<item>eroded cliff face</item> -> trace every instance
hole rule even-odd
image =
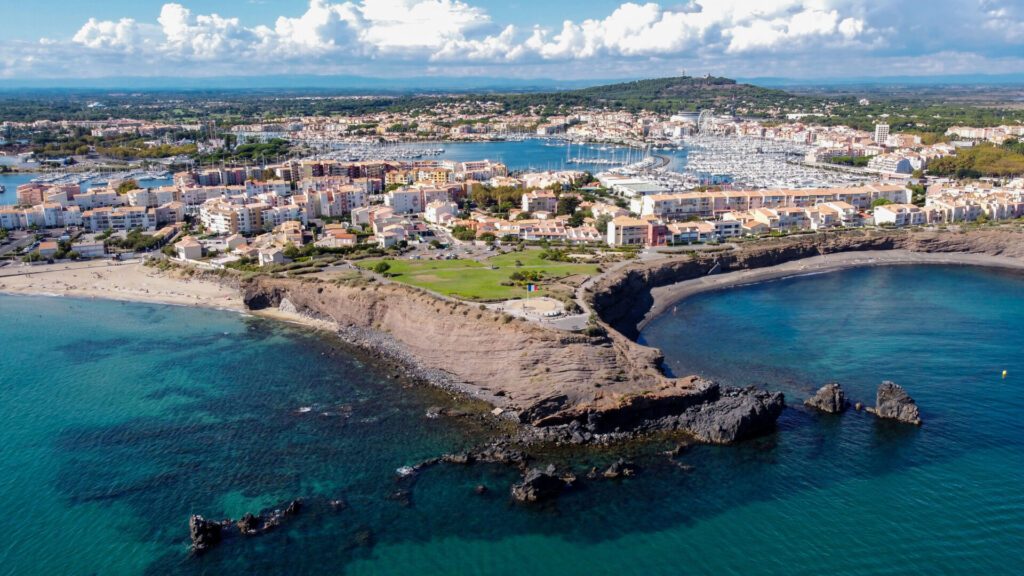
[[[652,305],[651,289],[708,274],[714,267],[727,271],[765,267],[816,255],[852,251],[901,249],[925,252],[968,252],[1024,258],[1024,234],[998,231],[966,233],[867,233],[791,238],[745,246],[738,250],[630,266],[597,284],[590,302],[610,328],[605,336],[574,334],[522,321],[470,304],[449,301],[401,284],[368,282],[360,284],[303,279],[256,278],[241,286],[246,305],[255,310],[278,307],[286,300],[288,309],[332,323],[356,343],[410,362],[422,370],[443,374],[448,384],[469,395],[516,414],[522,423],[549,430],[563,428],[574,434],[597,434],[625,430],[684,430],[705,441],[723,443],[769,431],[785,405],[782,395],[750,390],[727,390],[698,377],[668,378],[661,372],[661,352],[635,343],[636,326]]]
[[[443,300],[404,285],[373,283],[356,286],[323,281],[258,277],[243,287],[245,304],[255,310],[277,307],[285,300],[300,313],[337,324],[342,331],[367,330],[386,337],[391,345],[397,346],[420,367],[446,373],[452,385],[473,396],[518,414],[522,422],[540,426],[564,425],[574,420],[591,423],[595,431],[610,430],[642,417],[662,417],[715,397],[719,390],[696,378],[668,379],[660,371],[661,356],[657,350],[643,347],[614,332],[602,337],[590,337],[547,328],[467,304]]]
[[[865,231],[821,236],[804,236],[770,240],[743,246],[735,250],[700,255],[696,257],[634,264],[597,283],[590,298],[591,304],[605,323],[633,340],[638,336],[638,325],[653,305],[651,289],[705,276],[712,272],[727,272],[767,267],[815,256],[854,251],[879,251],[899,249],[915,252],[940,253],[971,253],[1024,259],[1024,233],[1008,230],[958,232]]]

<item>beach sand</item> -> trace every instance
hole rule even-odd
[[[142,260],[116,262],[103,260],[37,265],[32,266],[17,264],[0,267],[0,293],[95,298],[244,311],[244,306],[239,291],[215,282],[181,277],[142,265]]]
[[[845,252],[792,261],[777,266],[738,271],[702,277],[652,289],[653,305],[637,328],[641,330],[651,321],[685,298],[701,293],[795,276],[824,273],[865,266],[906,265],[932,264],[937,265],[965,265],[1024,270],[1024,261],[1016,258],[967,253],[928,253],[903,250],[865,251]]]

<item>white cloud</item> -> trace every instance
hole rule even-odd
[[[89,19],[71,39],[42,41],[26,45],[0,40],[2,74],[77,75],[83,70],[120,74],[182,74],[263,73],[285,67],[295,73],[337,73],[363,70],[372,61],[375,69],[448,70],[514,69],[524,73],[561,75],[563,70],[590,71],[592,76],[668,66],[728,74],[745,68],[759,73],[794,75],[789,63],[805,62],[804,76],[822,69],[813,63],[831,63],[857,49],[857,64],[904,58],[900,62],[927,61],[927,55],[948,51],[1014,63],[1024,39],[1024,9],[1017,0],[802,0],[710,0],[623,2],[609,14],[555,23],[540,21],[531,26],[500,25],[474,0],[309,0],[304,12],[259,25],[247,26],[234,15],[198,14],[187,8],[187,0],[165,4],[152,21]]]
[[[91,17],[74,36],[72,41],[93,49],[115,49],[132,51],[139,47],[139,27],[135,19],[123,18],[116,22],[112,21],[98,21]]]

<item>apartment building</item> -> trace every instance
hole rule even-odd
[[[82,213],[82,227],[93,232],[99,232],[107,230],[122,231],[129,231],[137,229],[149,231],[155,230],[156,224],[155,219],[148,209],[144,207],[120,206],[118,207],[101,207],[86,211]]]
[[[537,190],[522,194],[522,203],[521,207],[524,212],[532,213],[540,211],[543,212],[555,212],[557,209],[557,198],[554,192],[547,190]]]
[[[647,241],[649,229],[649,224],[647,221],[625,216],[620,216],[610,221],[608,225],[607,234],[607,243],[611,246],[619,247],[624,246],[643,246]]]

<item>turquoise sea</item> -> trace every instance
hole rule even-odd
[[[731,384],[764,383],[797,400],[828,379],[840,380],[855,399],[870,400],[874,386],[884,378],[903,384],[919,402],[926,422],[921,429],[880,422],[860,413],[830,418],[791,408],[782,416],[777,434],[732,447],[696,447],[681,458],[687,471],[658,454],[666,445],[624,446],[607,453],[543,453],[539,463],[568,462],[581,472],[625,453],[643,465],[638,477],[620,482],[589,483],[548,506],[527,509],[508,504],[507,489],[515,474],[498,466],[438,467],[421,472],[413,486],[396,482],[395,468],[488,439],[469,419],[426,418],[427,408],[449,402],[446,394],[396,381],[322,335],[233,313],[88,300],[0,296],[0,540],[0,573],[11,574],[726,574],[1017,574],[1024,563],[1024,390],[1024,333],[1024,280],[1012,274],[963,268],[917,267],[859,270],[787,280],[694,297],[648,327],[643,339],[662,348],[676,372],[698,371]],[[292,524],[260,538],[231,540],[200,559],[187,555],[187,519],[190,512],[218,518],[277,505],[298,496],[312,503]],[[349,507],[335,514],[316,504],[337,497]],[[408,505],[389,497],[403,487],[412,490]],[[480,483],[493,490],[481,498],[472,489]]]
[[[430,148],[442,148],[444,151],[440,158],[457,161],[466,161],[486,159],[503,162],[512,170],[582,170],[598,173],[614,166],[595,163],[592,160],[613,160],[621,163],[628,159],[638,160],[642,153],[636,149],[631,150],[626,147],[598,144],[579,145],[573,144],[569,149],[564,143],[532,138],[516,142],[443,142],[408,145]],[[655,152],[669,159],[669,169],[679,171],[685,167],[687,156],[686,150],[660,150]],[[566,164],[567,157],[583,161],[576,164]]]

